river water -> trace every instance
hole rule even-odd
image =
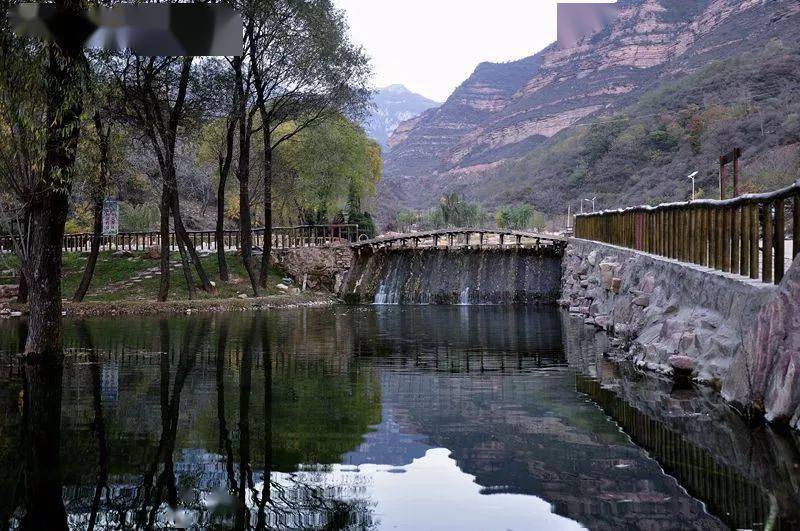
[[[604,336],[550,307],[498,306],[358,306],[156,319],[98,319],[66,322],[66,360],[59,366],[23,363],[15,354],[25,323],[5,322],[0,329],[0,519],[8,528],[67,525],[70,529],[169,528],[218,529],[487,529],[796,529],[800,504],[797,439],[746,425],[709,391],[644,375],[602,356],[610,349]]]

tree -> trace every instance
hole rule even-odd
[[[96,110],[93,117],[94,128],[97,138],[99,159],[98,160],[99,170],[97,179],[92,182],[90,189],[93,217],[93,228],[90,252],[80,283],[73,297],[73,301],[81,302],[88,291],[94,272],[99,253],[102,234],[102,222],[104,195],[109,181],[109,157],[111,130],[111,124],[104,121],[100,110]]]
[[[108,63],[124,98],[124,112],[131,122],[141,129],[149,141],[157,159],[162,181],[161,216],[161,282],[158,294],[158,301],[165,301],[168,295],[170,270],[169,265],[170,243],[169,218],[171,214],[190,299],[195,296],[195,287],[189,262],[193,263],[203,290],[213,293],[214,287],[204,269],[194,246],[186,231],[181,214],[176,168],[175,154],[179,127],[186,116],[186,107],[192,79],[193,57],[143,57],[130,53],[125,53],[114,58]]]
[[[61,319],[61,270],[62,242],[69,204],[87,80],[86,59],[80,43],[55,41],[44,43],[17,37],[12,33],[8,19],[8,10],[4,10],[0,24],[0,110],[5,141],[0,149],[0,174],[4,190],[10,190],[15,200],[15,209],[10,212],[17,235],[17,251],[28,289],[30,312],[25,355],[47,355],[59,353],[62,330]],[[74,13],[86,6],[79,0],[56,0],[56,9]]]
[[[367,59],[362,50],[349,42],[346,22],[343,12],[335,8],[330,0],[255,0],[251,38],[246,49],[250,62],[263,142],[263,174],[265,242],[259,281],[265,288],[271,250],[273,158],[275,149],[304,129],[338,113],[354,116],[361,114],[367,107],[370,96],[367,86],[370,71]],[[290,127],[278,134],[278,128],[290,123]]]
[[[362,202],[374,196],[381,169],[379,147],[369,139],[361,128],[341,116],[334,116],[299,133],[276,149],[274,163],[275,181],[274,199],[284,216],[294,211],[294,218],[311,225],[323,224],[339,218],[363,215]],[[286,124],[285,129],[292,128],[294,124]]]

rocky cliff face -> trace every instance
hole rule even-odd
[[[389,137],[393,134],[400,123],[412,119],[430,108],[438,106],[439,104],[420,95],[412,92],[402,85],[392,85],[379,90],[373,99],[374,109],[364,124],[365,130],[370,137],[377,141],[386,149]]]
[[[762,47],[773,36],[793,36],[797,41],[798,1],[792,0],[621,0],[619,19],[603,30],[564,50],[555,43],[530,58],[503,64],[482,63],[444,104],[400,125],[388,142],[390,149],[385,155],[384,178],[380,191],[383,214],[399,205],[420,208],[435,204],[441,192],[459,190],[468,194],[471,186],[489,186],[498,166],[518,159],[536,149],[552,136],[584,120],[612,113],[617,108],[635,101],[645,91],[665,81],[691,72],[713,60],[735,56]]]

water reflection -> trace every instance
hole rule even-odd
[[[698,391],[673,392],[667,383],[625,374],[599,356],[607,348],[602,337],[546,308],[453,307],[351,308],[140,320],[96,320],[68,323],[65,364],[24,363],[6,354],[0,377],[0,466],[9,472],[0,481],[0,518],[12,529],[119,529],[176,528],[297,529],[447,528],[458,529],[686,528],[717,529],[731,525],[749,527],[795,523],[797,455],[792,444],[775,437],[745,444],[732,418],[722,417],[712,398]],[[0,329],[3,345],[12,353],[25,330]],[[699,410],[716,421],[695,430]]]

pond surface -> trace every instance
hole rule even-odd
[[[66,323],[66,357],[61,367],[23,363],[14,355],[25,324],[5,322],[0,330],[0,494],[0,517],[3,527],[94,529],[186,528],[201,529],[548,529],[665,529],[787,528],[797,526],[800,503],[797,441],[764,428],[750,430],[706,389],[682,389],[603,358],[607,339],[550,307],[349,307],[154,319],[97,319]]]

